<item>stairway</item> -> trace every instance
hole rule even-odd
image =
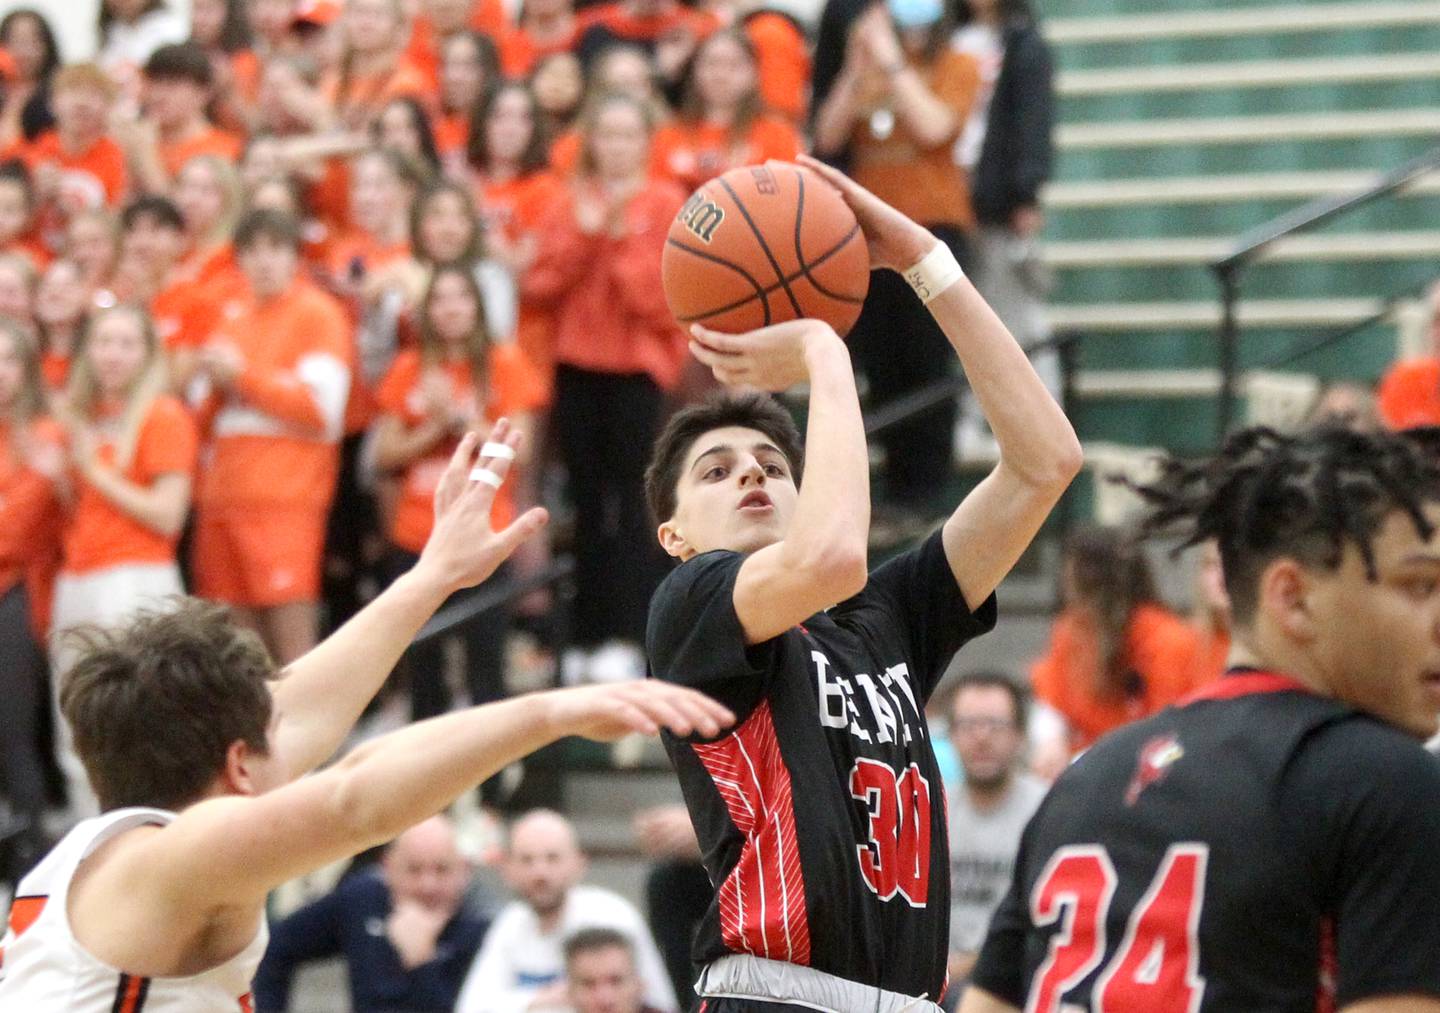
[[[1200,453],[1213,445],[1219,291],[1208,264],[1224,254],[1240,233],[1317,196],[1349,191],[1432,147],[1440,136],[1440,1],[1308,3],[1244,0],[1201,11],[1189,0],[1048,0],[1045,31],[1056,51],[1060,105],[1058,174],[1048,191],[1047,255],[1058,276],[1052,300],[1055,327],[1084,334],[1076,420],[1082,439]],[[1363,320],[1389,295],[1435,276],[1440,243],[1440,175],[1322,228],[1284,241],[1244,277],[1242,369],[1263,368],[1332,328]],[[1280,367],[1319,379],[1375,379],[1397,353],[1400,329],[1389,319],[1334,347]]]

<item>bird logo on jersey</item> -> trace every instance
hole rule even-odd
[[[1125,793],[1126,806],[1134,806],[1145,789],[1164,780],[1170,767],[1185,754],[1176,734],[1171,733],[1166,735],[1153,737],[1139,751],[1136,770]]]

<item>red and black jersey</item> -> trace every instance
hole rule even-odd
[[[652,677],[701,689],[735,710],[740,721],[730,733],[713,740],[666,738],[717,897],[701,923],[694,958],[702,965],[733,951],[785,961],[900,993],[938,998],[945,982],[949,910],[947,829],[942,785],[924,719],[924,704],[957,649],[995,623],[994,597],[973,613],[962,598],[938,535],[876,569],[860,594],[765,643],[747,647],[733,603],[734,582],[745,557],[733,552],[708,552],[681,565],[661,584],[652,603],[647,638]]]
[[[972,982],[1026,1011],[1104,1010],[1108,1013],[1206,1013],[1237,1010],[1294,1013],[1335,1010],[1367,998],[1408,993],[1440,996],[1440,762],[1404,733],[1282,675],[1238,669],[1175,707],[1111,734],[1079,758],[1054,786],[1024,833],[1010,892],[995,915]]]

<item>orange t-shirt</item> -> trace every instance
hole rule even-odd
[[[52,391],[59,391],[64,389],[68,381],[71,358],[68,354],[47,351],[42,354],[41,363],[42,376],[48,388]]]
[[[573,174],[578,166],[581,147],[581,138],[578,129],[572,127],[556,135],[550,145],[548,156],[549,166],[556,173],[567,176]]]
[[[62,511],[52,481],[29,467],[15,451],[12,426],[0,421],[0,596],[5,594],[23,580],[27,585],[32,621],[36,633],[43,633],[48,621],[51,585],[59,554]],[[59,450],[64,444],[63,430],[52,420],[44,418],[32,421],[26,439]]]
[[[780,117],[763,115],[754,120],[742,138],[732,142],[728,128],[717,124],[673,122],[657,129],[652,142],[651,175],[668,177],[689,191],[735,167],[760,163],[770,159],[791,161],[802,151],[801,140],[793,125]]]
[[[812,68],[808,44],[803,34],[790,19],[772,11],[761,11],[747,18],[744,23],[744,32],[756,50],[758,85],[761,98],[766,107],[797,123],[804,119]]]
[[[885,116],[884,83],[877,78],[864,83],[858,103],[862,113],[851,137],[851,175],[856,181],[917,222],[927,226],[940,224],[968,228],[975,224],[967,178],[953,158],[953,136],[932,147],[922,147],[912,139],[902,120],[890,111],[891,130],[884,138],[873,133],[872,114]],[[953,111],[955,135],[963,128],[979,90],[980,79],[976,61],[968,55],[944,49],[929,65],[912,64],[931,92]]]
[[[163,167],[172,179],[178,175],[181,169],[191,158],[204,154],[212,154],[232,163],[237,162],[243,147],[242,139],[236,135],[212,126],[188,140],[158,146]]]
[[[23,236],[4,246],[4,253],[16,253],[26,257],[30,260],[37,272],[43,271],[53,261],[53,255],[41,239],[34,236]]]
[[[227,243],[220,246],[203,250],[193,250],[180,264],[177,274],[198,286],[219,302],[243,292],[248,284],[239,265],[233,245]]]
[[[221,322],[225,305],[236,293],[218,293],[195,282],[182,280],[172,282],[153,297],[149,308],[157,333],[167,350],[179,348],[196,348],[205,343]]]
[[[64,208],[91,208],[105,205],[116,207],[125,197],[129,185],[125,154],[119,144],[107,136],[103,136],[83,152],[73,153],[65,151],[57,131],[50,130],[22,149],[21,157],[32,173],[42,165],[53,164],[60,170],[59,199]]]
[[[261,302],[247,295],[226,312],[215,338],[237,345],[246,361],[233,393],[213,395],[207,404],[211,452],[198,487],[197,502],[203,508],[294,507],[324,511],[330,502],[338,473],[338,449],[351,368],[355,360],[353,328],[338,302],[309,281],[298,279],[276,299]]]
[[[437,116],[433,124],[434,137],[438,154],[444,159],[459,156],[463,161],[468,144],[470,124],[470,117],[462,112]]]
[[[79,494],[63,534],[64,573],[80,574],[104,568],[130,563],[162,563],[175,561],[179,536],[160,534],[124,512],[76,473],[72,479]],[[177,399],[162,395],[152,403],[140,428],[132,460],[122,475],[130,482],[148,486],[166,474],[194,475],[198,452],[198,437],[192,417]],[[104,441],[97,450],[100,460],[109,466],[114,464],[116,448],[112,439]]]
[[[433,522],[433,500],[436,487],[459,441],[445,440],[406,467],[389,534],[392,543],[406,551],[418,553],[428,539]],[[477,412],[492,424],[500,418],[536,411],[544,404],[546,392],[542,380],[520,350],[512,345],[493,345],[488,358],[490,396]],[[382,412],[399,420],[408,429],[420,424],[425,415],[421,385],[423,370],[419,349],[406,349],[399,353],[377,390],[376,400]],[[468,362],[460,361],[438,365],[449,382],[456,403],[475,407],[476,395]],[[496,495],[491,516],[497,530],[515,519],[513,473]]]
[[[351,77],[342,95],[339,71],[330,71],[321,83],[322,94],[330,108],[337,110],[343,115],[353,110],[362,112],[367,120],[379,113],[384,105],[394,98],[409,96],[418,99],[426,109],[433,112],[436,92],[429,75],[421,68],[402,56],[389,71],[378,74]]]
[[[498,40],[498,47],[501,71],[507,78],[525,79],[541,60],[556,53],[567,52],[573,48],[577,36],[574,29],[557,41],[544,44],[539,43],[522,27],[516,27],[505,32]]]
[[[1098,643],[1086,620],[1075,610],[1066,610],[1055,620],[1047,653],[1030,669],[1034,693],[1063,716],[1071,729],[1071,746],[1075,751],[1085,749],[1101,736],[1119,726],[1157,712],[1209,680],[1206,673],[1211,657],[1195,628],[1160,606],[1146,603],[1136,607],[1127,626],[1123,664],[1137,676],[1134,692],[1117,699],[1100,698],[1095,691],[1099,681]]]
[[[1383,377],[1377,390],[1377,409],[1387,428],[1394,430],[1440,425],[1440,358],[1427,357],[1396,363]]]

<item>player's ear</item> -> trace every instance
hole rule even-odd
[[[1260,611],[1269,617],[1287,638],[1302,643],[1308,643],[1316,637],[1318,630],[1314,608],[1315,584],[1306,568],[1294,559],[1282,557],[1273,561],[1262,571],[1259,584]]]
[[[222,776],[227,791],[232,794],[252,796],[260,793],[260,787],[254,767],[256,755],[243,740],[236,740],[227,748]]]
[[[676,522],[673,518],[661,524],[657,531],[658,540],[664,551],[673,558],[683,559],[689,546],[688,542],[679,529]]]

